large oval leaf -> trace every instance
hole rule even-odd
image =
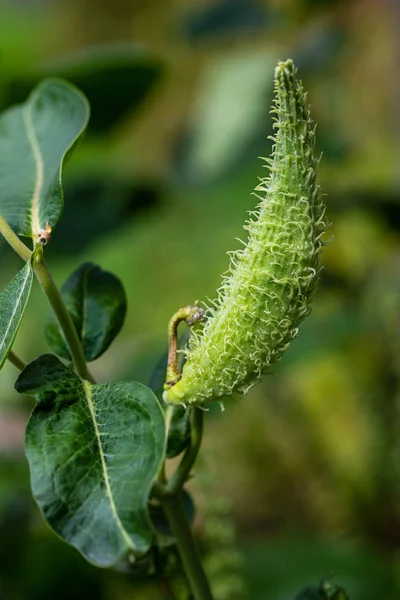
[[[31,289],[33,276],[32,268],[29,260],[28,262],[16,275],[5,289],[0,295],[0,368],[2,367],[12,346],[23,316],[29,297]]]
[[[165,424],[162,410],[154,394],[142,384],[131,382],[114,382],[102,385],[93,385],[81,379],[52,355],[42,355],[25,368],[16,382],[17,391],[33,395],[37,402],[26,429],[26,450],[31,472],[31,482],[33,493],[48,523],[63,539],[76,548],[91,562],[98,566],[112,566],[126,553],[141,556],[150,548],[153,534],[148,524],[147,503],[149,492],[164,457],[165,445]]]
[[[64,159],[85,130],[89,116],[89,105],[85,97],[77,88],[66,82],[55,79],[47,79],[38,85],[25,103],[10,109],[3,113],[0,118],[0,211],[17,234],[34,238],[40,230],[45,228],[47,223],[53,228],[57,223],[63,210],[63,193],[61,183],[62,170]]]
[[[61,293],[65,304],[71,316],[83,348],[85,357],[88,362],[92,361],[102,354],[109,346],[121,329],[126,315],[126,295],[121,281],[112,274],[91,263],[84,263],[71,275],[62,288]],[[57,320],[52,316],[45,330],[47,340],[53,351],[64,358],[70,359],[69,350]]]

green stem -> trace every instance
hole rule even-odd
[[[196,407],[192,407],[191,422],[191,434],[190,443],[182,459],[175,472],[166,485],[166,491],[169,493],[173,493],[180,490],[188,478],[191,470],[196,460],[201,445],[203,430],[203,419],[204,411]]]
[[[51,305],[66,339],[72,358],[76,372],[84,379],[93,383],[94,381],[88,370],[81,343],[70,315],[65,305],[61,295],[43,258],[43,251],[39,247],[33,266],[35,274],[39,282]]]
[[[10,362],[17,368],[22,371],[27,365],[27,363],[26,363],[12,351],[10,351],[7,357]]]
[[[0,232],[8,243],[19,256],[26,262],[30,259],[32,253],[28,247],[21,241],[0,213]]]
[[[187,520],[184,508],[181,491],[171,495],[167,494],[160,500],[172,531],[177,543],[184,569],[190,583],[195,600],[213,600],[213,598],[210,587],[202,566],[197,547]]]
[[[184,569],[189,581],[195,600],[212,600],[212,593],[206,576],[203,569],[201,561],[193,535],[185,513],[182,497],[182,488],[189,476],[198,454],[201,444],[203,429],[203,410],[191,406],[191,439],[190,444],[171,479],[165,484],[161,478],[153,487],[153,495],[157,497],[163,508],[178,547]]]

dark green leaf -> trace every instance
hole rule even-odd
[[[135,382],[114,382],[102,385],[93,385],[81,379],[52,355],[43,355],[27,366],[16,382],[17,391],[33,395],[37,402],[26,429],[26,451],[30,467],[33,493],[48,523],[62,538],[80,551],[89,561],[98,566],[109,566],[117,562],[124,554],[143,555],[151,545],[152,535],[147,519],[147,502],[149,493],[164,456],[165,440],[165,421],[159,402],[151,391],[143,385]]]
[[[50,61],[42,65],[28,78],[14,81],[8,91],[8,96],[19,101],[38,80],[44,77],[61,77],[73,83],[87,96],[91,106],[91,118],[88,131],[96,133],[104,133],[131,110],[134,110],[140,106],[163,72],[163,66],[160,60],[155,58],[145,51],[130,44],[111,44],[103,46],[96,46],[66,57]]]
[[[23,316],[30,294],[33,276],[32,269],[29,261],[17,274],[2,293],[0,295],[0,368],[2,367],[12,346]]]
[[[0,198],[0,211],[17,234],[34,238],[40,230],[45,228],[47,223],[53,228],[57,223],[63,210],[63,193],[61,183],[62,169],[64,160],[86,128],[89,116],[89,105],[83,94],[73,86],[61,80],[49,79],[39,84],[24,104],[12,108],[3,113],[0,118],[0,179],[2,183]]]
[[[85,263],[76,270],[65,283],[61,291],[64,302],[73,320],[78,336],[82,343],[85,357],[88,362],[94,360],[106,350],[122,328],[126,313],[126,296],[122,284],[118,278],[112,274],[91,263]],[[64,337],[56,319],[53,315],[46,329],[46,338],[53,351],[64,358],[70,359],[69,351]]]
[[[325,593],[322,591],[320,587],[314,586],[308,586],[303,590],[296,596],[295,600],[327,600]]]
[[[173,458],[179,455],[187,446],[190,440],[190,408],[188,409],[182,406],[174,406],[172,409],[172,416],[168,433],[167,452],[167,458]]]

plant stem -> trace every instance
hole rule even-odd
[[[0,232],[8,243],[19,256],[26,262],[28,261],[32,254],[30,250],[18,237],[0,213]]]
[[[203,428],[203,411],[196,407],[191,407],[191,439],[190,444],[174,474],[166,484],[161,477],[153,486],[153,494],[158,500],[162,506],[178,547],[184,569],[189,581],[195,600],[213,600],[209,584],[203,569],[194,538],[186,516],[182,498],[182,488],[189,476],[198,454],[201,444]]]
[[[190,408],[192,409],[191,419],[191,436],[190,443],[182,459],[175,472],[166,485],[166,491],[169,493],[173,493],[180,490],[188,478],[191,470],[196,460],[201,445],[203,430],[203,417],[204,411],[194,406]]]
[[[36,254],[33,266],[34,272],[56,315],[70,350],[74,365],[77,372],[81,377],[93,383],[93,379],[88,370],[82,348],[82,346],[71,318],[64,304],[63,300],[59,291],[55,284],[46,264],[43,259],[43,249],[39,248]],[[0,213],[0,232],[9,244],[20,257],[27,262],[31,258],[32,253],[29,249],[18,237]],[[13,359],[14,355],[10,353],[9,356],[10,361],[19,368],[24,364],[23,361]]]
[[[43,251],[39,247],[33,266],[35,274],[55,313],[68,345],[76,371],[82,378],[93,383],[94,381],[88,370],[81,343],[70,315],[66,307],[59,291],[46,264],[43,259]]]
[[[27,363],[26,363],[12,351],[10,351],[7,357],[10,362],[17,368],[22,371],[27,365]]]
[[[202,566],[197,547],[187,520],[184,508],[181,491],[173,494],[167,494],[161,498],[161,502],[173,534],[176,540],[184,569],[190,583],[195,600],[213,600],[213,598],[210,587]]]

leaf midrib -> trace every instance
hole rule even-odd
[[[31,234],[38,234],[40,229],[39,214],[39,202],[44,180],[44,165],[38,140],[35,131],[32,118],[30,104],[27,104],[23,110],[23,115],[27,137],[33,153],[36,168],[35,187],[31,202]]]
[[[108,497],[113,515],[120,529],[124,539],[128,546],[132,551],[136,549],[129,535],[125,529],[120,519],[114,499],[111,488],[110,480],[109,480],[105,458],[101,442],[101,437],[99,428],[97,422],[92,397],[92,386],[89,382],[82,380],[85,396],[92,420],[98,445],[102,468],[106,492],[107,497]]]

